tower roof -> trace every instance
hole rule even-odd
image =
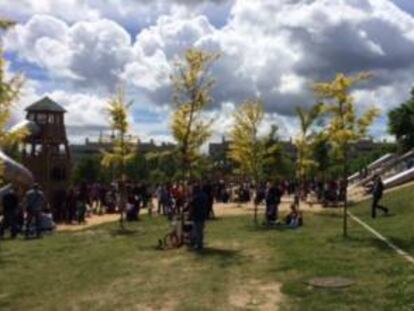
[[[26,111],[31,112],[57,112],[64,113],[67,111],[66,110],[54,101],[47,96],[37,101],[31,105],[25,108]]]

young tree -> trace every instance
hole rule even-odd
[[[354,97],[350,94],[352,87],[359,82],[369,79],[370,75],[365,73],[361,73],[355,76],[347,76],[343,74],[338,74],[334,80],[326,83],[316,83],[314,86],[314,91],[317,97],[322,100],[323,107],[329,118],[329,123],[327,127],[326,132],[329,137],[332,154],[342,165],[343,171],[343,184],[345,196],[344,201],[343,226],[343,235],[347,238],[347,199],[348,153],[350,143],[358,141],[366,136],[368,128],[379,114],[379,110],[374,107],[369,109],[359,117],[356,110]]]
[[[126,103],[125,93],[123,88],[119,87],[115,96],[109,100],[107,110],[109,117],[110,126],[113,131],[114,135],[112,142],[113,144],[112,152],[104,151],[103,157],[101,163],[105,167],[109,167],[114,168],[117,174],[117,178],[119,183],[120,200],[119,204],[120,214],[120,223],[121,229],[124,229],[124,213],[126,205],[126,177],[125,172],[126,164],[132,160],[136,154],[135,145],[131,140],[131,136],[128,135],[129,127],[128,115],[129,109],[132,105],[132,101]]]
[[[329,143],[329,138],[324,132],[320,132],[315,136],[312,151],[312,157],[316,163],[316,172],[319,177],[324,181],[328,175],[328,171],[331,164],[329,150],[330,150]]]
[[[398,107],[392,110],[388,114],[388,125],[389,133],[395,136],[399,146],[401,150],[405,152],[409,150],[414,147],[414,86],[411,91],[411,98],[407,101],[403,103]]]
[[[263,169],[263,178],[268,179],[275,178],[276,176],[280,176],[280,165],[282,161],[282,151],[279,140],[278,132],[278,128],[276,125],[272,125],[269,132],[263,141],[264,146]]]
[[[210,92],[214,82],[210,75],[210,67],[218,58],[218,54],[210,53],[195,49],[188,49],[185,54],[184,59],[176,63],[175,71],[172,77],[172,81],[174,89],[174,94],[173,99],[176,109],[173,114],[171,127],[173,136],[177,143],[178,147],[178,154],[182,166],[183,176],[186,178],[191,178],[193,165],[199,156],[199,149],[211,135],[210,131],[212,120],[205,120],[205,116],[202,115],[203,110],[212,102]]]
[[[298,107],[297,112],[299,118],[300,124],[300,132],[298,136],[295,141],[295,145],[297,150],[297,166],[296,164],[297,172],[297,177],[299,181],[300,187],[300,191],[302,190],[309,173],[313,168],[317,166],[317,162],[313,158],[313,148],[315,141],[316,135],[311,132],[312,127],[317,119],[320,117],[322,109],[322,104],[317,104],[308,110]]]
[[[264,114],[263,104],[261,99],[251,99],[253,100],[248,100],[234,113],[234,125],[230,132],[230,137],[229,156],[233,161],[239,165],[239,169],[241,173],[251,177],[256,185],[260,182],[263,171],[263,162],[265,151],[264,141],[258,137],[258,130],[263,120]],[[257,223],[257,206],[255,203],[254,219]]]
[[[157,183],[164,183],[171,180],[173,176],[176,176],[179,170],[179,162],[176,155],[176,151],[162,151],[160,152],[151,152],[146,154],[145,157],[149,166],[150,176],[149,176],[151,181]]]
[[[0,40],[0,149],[17,143],[23,140],[27,133],[28,132],[24,129],[17,131],[9,132],[7,129],[13,109],[14,109],[21,93],[24,82],[24,78],[20,75],[16,75],[8,77],[6,73],[6,60],[5,58],[1,38]],[[5,31],[14,25],[14,23],[8,20],[0,19],[0,31]],[[0,161],[0,178],[3,176],[4,168]]]

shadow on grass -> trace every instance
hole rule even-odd
[[[338,219],[343,218],[343,214],[342,214],[341,210],[337,209],[335,210],[329,209],[327,209],[323,212],[317,215],[320,217],[323,218],[334,218]]]
[[[138,234],[138,233],[142,233],[142,231],[136,229],[120,228],[114,228],[110,230],[110,235],[113,236],[134,236]]]
[[[291,231],[291,232],[300,230],[302,228],[292,228],[288,226],[285,224],[270,225],[260,224],[254,225],[256,224],[251,224],[253,225],[246,226],[246,230],[252,232],[258,232],[277,231],[283,232],[286,231]]]
[[[193,251],[195,255],[198,260],[213,260],[215,265],[217,265],[221,267],[225,267],[231,264],[238,264],[242,262],[242,257],[239,250],[224,249],[211,247],[208,247],[201,250],[195,250]]]
[[[9,301],[2,301],[8,298],[7,296],[0,296],[0,310],[11,310],[11,302]]]
[[[388,237],[388,240],[398,247],[410,253],[413,253],[414,251],[414,238],[407,239],[403,239],[396,237]],[[388,246],[383,242],[382,244],[383,244],[389,249],[391,248]]]
[[[239,250],[223,249],[211,247],[208,247],[201,250],[194,250],[194,253],[199,256],[215,257],[219,257],[226,258],[238,256],[240,252]]]
[[[341,237],[330,239],[330,242],[336,243],[342,240],[342,242],[354,247],[362,247],[360,246],[369,247],[373,247],[384,252],[390,253],[394,253],[396,251],[393,249],[383,241],[373,236],[371,237],[363,237],[351,236],[345,239]],[[387,237],[388,240],[396,246],[409,253],[412,254],[414,253],[414,238],[407,239],[403,239],[395,237]]]

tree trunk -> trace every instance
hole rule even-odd
[[[348,176],[348,166],[347,162],[348,154],[348,147],[346,146],[344,154],[343,178],[344,196],[343,220],[343,237],[346,238],[348,237],[348,201],[347,196]]]
[[[256,226],[258,223],[258,204],[256,203],[256,199],[254,202],[254,222]]]
[[[120,227],[121,230],[125,230],[124,211],[125,213],[126,207],[126,198],[127,200],[126,188],[125,181],[126,183],[125,168],[124,158],[126,155],[126,150],[124,133],[121,133],[121,149],[123,160],[122,158],[121,167],[121,181],[119,189],[120,193]]]

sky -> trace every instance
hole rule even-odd
[[[384,115],[373,124],[370,134],[377,139],[388,138],[386,112],[408,99],[414,83],[414,0],[169,0],[0,0],[0,15],[17,21],[18,25],[2,37],[9,65],[7,69],[9,74],[22,73],[27,77],[19,107],[12,116],[14,121],[24,118],[23,108],[47,95],[67,109],[66,121],[69,138],[72,143],[82,142],[85,138],[96,139],[101,131],[107,129],[109,121],[104,108],[119,83],[125,84],[128,98],[134,101],[131,117],[132,132],[143,141],[153,139],[157,142],[172,141],[169,126],[172,91],[170,79],[174,63],[186,49],[192,47],[220,53],[221,57],[212,68],[212,75],[216,81],[213,91],[214,101],[205,114],[215,120],[212,141],[219,141],[232,125],[232,113],[246,98],[263,97],[266,114],[260,133],[264,133],[274,124],[279,127],[281,137],[287,139],[297,134],[296,106],[307,107],[315,103],[310,87],[315,81],[327,81],[334,78],[336,73],[355,74],[362,70],[373,73],[372,80],[361,85],[353,92],[360,112],[375,103]]]

